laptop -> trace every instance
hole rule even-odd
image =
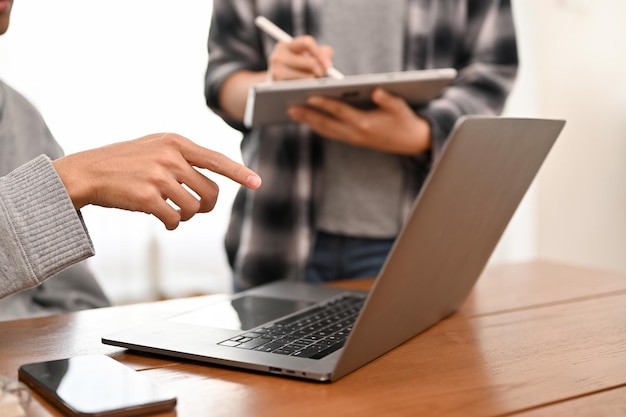
[[[347,291],[334,287],[295,282],[279,281],[234,294],[193,310],[105,336],[102,343],[130,349],[262,372],[319,381],[334,381],[374,360],[454,313],[459,309],[481,274],[508,223],[566,122],[558,120],[487,117],[463,117],[455,126],[442,152],[436,156],[432,169],[381,271],[369,292]]]
[[[305,105],[307,98],[313,95],[319,95],[340,100],[359,108],[370,108],[374,106],[371,97],[373,90],[378,87],[383,88],[390,93],[401,97],[408,103],[415,105],[427,103],[441,94],[444,88],[453,81],[457,74],[456,70],[452,68],[440,68],[384,73],[349,75],[342,79],[329,78],[329,77],[268,82],[255,84],[249,89],[244,116],[244,126],[249,127],[290,122],[292,121],[287,113],[288,107],[294,105]]]

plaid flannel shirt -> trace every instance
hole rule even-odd
[[[228,123],[243,134],[241,146],[244,162],[263,177],[263,186],[255,192],[242,188],[236,196],[225,240],[225,248],[234,273],[235,286],[242,289],[281,279],[302,280],[314,236],[315,207],[320,195],[321,139],[302,126],[294,123],[256,128],[248,130],[240,122],[228,118],[219,107],[219,92],[225,80],[238,70],[265,71],[275,41],[258,31],[254,24],[256,15],[263,15],[294,36],[306,34],[318,37],[321,0],[215,0],[208,41],[209,62],[206,73],[205,94],[208,106]],[[404,158],[407,182],[403,200],[404,212],[408,212],[433,162],[458,118],[470,114],[495,115],[501,112],[516,76],[518,63],[515,31],[510,1],[407,0],[403,65],[406,70],[453,67],[458,71],[458,77],[437,100],[413,110],[431,124],[432,148],[429,152]]]

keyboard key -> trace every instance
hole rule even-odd
[[[318,353],[311,356],[310,359],[320,359],[340,349],[344,344],[344,342],[340,342],[330,346],[327,348],[323,350],[318,352]]]
[[[241,343],[236,341],[230,340],[225,340],[227,341],[220,342],[219,345],[225,346],[234,347],[240,344]]]

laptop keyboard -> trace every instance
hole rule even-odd
[[[232,347],[314,359],[320,359],[343,347],[366,298],[352,295],[346,295],[304,312],[252,330],[219,343],[219,345]]]

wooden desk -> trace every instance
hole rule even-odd
[[[334,383],[316,383],[258,374],[196,363],[132,353],[100,343],[100,335],[154,318],[189,309],[207,300],[201,297],[94,310],[72,314],[0,323],[0,375],[16,376],[19,364],[91,353],[105,353],[149,376],[178,394],[178,407],[167,416],[422,416],[491,416],[512,415],[528,417],[552,416],[626,415],[626,275],[542,262],[488,267],[460,312],[373,362]],[[28,416],[61,415],[36,395],[28,410]],[[369,282],[360,280],[353,285],[367,286]]]

